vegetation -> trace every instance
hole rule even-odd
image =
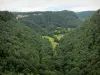
[[[99,28],[100,23],[99,19],[100,21],[100,10],[97,10],[99,11],[95,13],[90,20],[87,21],[82,25],[78,27],[73,31],[67,35],[65,36],[64,37],[60,42],[59,46],[57,48],[57,52],[58,56],[57,54],[58,61],[60,64],[61,70],[59,71],[63,72],[64,75],[99,75],[100,73],[100,54],[99,56],[100,48],[100,37],[99,39],[100,35]],[[59,62],[60,61],[62,62]]]
[[[6,22],[7,21],[12,19],[13,17],[12,13],[7,11],[0,11],[0,20],[2,20]]]
[[[6,22],[2,20],[0,20],[0,75],[6,75],[4,74],[10,75],[14,75],[19,73],[20,75],[20,73],[25,74],[31,73],[37,75],[35,74],[40,74],[41,72],[41,70],[45,70],[45,68],[48,72],[49,71],[47,65],[48,65],[50,64],[46,62],[49,62],[53,54],[52,52],[52,48],[50,42],[48,40],[44,39],[41,38],[40,35],[39,35],[34,31],[23,24],[21,23],[16,22],[18,21],[12,20]],[[3,13],[4,15],[4,12]],[[8,14],[9,16],[9,13]]]
[[[96,11],[85,11],[81,12],[78,12],[76,13],[79,18],[83,21],[90,19],[92,16]]]
[[[19,18],[19,20],[21,20],[33,22],[33,24],[41,26],[43,28],[45,28],[51,32],[53,30],[55,30],[55,26],[59,27],[63,27],[74,28],[79,25],[80,25],[81,21],[74,12],[65,10],[63,11],[57,11],[53,12],[53,11],[40,12],[36,12],[22,13],[13,13],[18,16],[18,14],[23,15],[23,16],[27,15],[27,17]]]
[[[17,20],[14,17],[20,13],[13,13],[5,11],[4,12],[0,11],[0,75],[100,75],[100,10],[98,10],[90,19],[86,21],[81,25],[76,22],[81,22],[74,12],[69,11],[53,12],[37,12],[21,13],[19,14],[28,15],[28,17],[21,18]]]
[[[48,39],[51,43],[53,50],[55,49],[57,44],[54,40],[55,39],[49,36],[41,36],[44,38]]]

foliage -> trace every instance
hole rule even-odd
[[[74,12],[65,10],[63,11],[54,11],[56,12],[52,11],[40,12],[30,12],[26,13],[28,12],[24,13],[15,13],[17,16],[19,14],[25,16],[23,15],[27,15],[29,16],[22,18],[18,18],[21,20],[28,20],[34,23],[35,24],[42,26],[44,28],[48,28],[49,25],[51,27],[52,26],[65,27],[74,28],[79,25],[80,25],[81,21],[80,20]]]
[[[62,69],[64,74],[67,75],[99,75],[100,73],[100,64],[99,66],[100,60],[100,33],[100,10],[97,10],[99,11],[95,13],[90,20],[84,22],[84,24],[78,27],[70,33],[63,37],[65,38],[61,39],[59,46],[57,48],[57,53],[58,55],[57,54],[58,62],[60,59],[61,63],[60,61],[61,69]]]
[[[14,15],[10,12],[6,11],[0,11],[0,20],[5,21],[5,22],[12,19]]]
[[[81,25],[76,28],[73,28],[73,26],[77,22],[76,19],[78,20],[78,18],[75,13],[71,12],[71,11],[51,12],[41,12],[21,13],[24,14],[28,14],[32,15],[28,17],[21,20],[15,20],[11,13],[9,12],[8,11],[6,15],[5,12],[0,13],[0,75],[100,75],[100,10],[98,10],[92,17],[91,19],[86,21]],[[71,26],[67,27],[65,27],[69,25]],[[34,14],[39,14],[37,15],[33,15]]]
[[[92,16],[96,11],[84,11],[82,12],[76,12],[77,16],[83,21],[90,19]]]
[[[41,72],[41,70],[49,70],[50,66],[49,68],[49,64],[48,62],[52,59],[53,53],[52,54],[52,49],[51,45],[49,41],[45,39],[42,39],[39,34],[38,34],[33,30],[25,25],[14,20],[9,20],[11,21],[5,21],[7,22],[1,21],[0,22],[0,75],[7,74],[9,75],[13,74],[11,75],[15,74],[14,75],[19,73],[20,75],[21,73],[25,75],[26,74],[30,73],[34,74],[34,75],[42,73]]]

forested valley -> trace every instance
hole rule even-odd
[[[66,10],[60,11],[55,11],[35,12],[16,12],[0,11],[0,75],[100,75],[100,9],[96,11],[94,11],[78,12],[78,13],[71,11]]]

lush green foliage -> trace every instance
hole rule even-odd
[[[17,19],[22,23],[23,23],[38,33],[39,33],[45,36],[52,36],[58,34],[65,34],[67,32],[68,28],[74,28],[80,25],[81,22],[82,24],[82,21],[77,17],[76,13],[75,13],[71,11],[63,10],[65,11],[52,11],[38,12],[24,12],[20,13],[22,12],[17,13],[19,12],[15,13],[15,12],[12,14],[16,15]]]
[[[100,75],[100,27],[100,10],[98,10],[92,17],[90,20],[85,21],[83,25],[78,26],[77,28],[72,28],[77,26],[76,25],[77,20],[79,21],[78,17],[74,13],[70,11],[52,12],[41,12],[23,13],[21,14],[28,15],[32,15],[27,17],[20,20],[15,20],[13,15],[11,14],[13,13],[5,12],[0,12],[0,75]]]
[[[46,62],[48,62],[52,59],[53,53],[52,48],[50,42],[46,39],[42,39],[40,35],[39,35],[34,31],[23,24],[21,23],[16,22],[18,21],[12,21],[14,20],[5,22],[2,20],[0,20],[0,75],[6,74],[10,75],[14,75],[20,73],[26,74],[31,73],[36,75],[37,74],[41,74],[42,70],[44,73],[44,70],[49,71],[50,71],[49,68],[50,68],[49,63]]]
[[[77,28],[73,31],[64,37],[61,41],[57,49],[57,55],[58,53],[57,57],[59,62],[59,60],[61,61],[60,64],[62,70],[64,75],[100,75],[100,9],[96,14],[92,16],[92,18],[84,23],[84,24]]]
[[[0,20],[2,20],[6,22],[7,21],[12,19],[13,17],[12,13],[11,13],[7,11],[0,11]]]
[[[83,21],[90,19],[92,16],[96,11],[84,11],[82,12],[76,12],[77,16]]]
[[[23,13],[19,13],[15,14],[18,15],[19,14],[24,16],[27,15],[27,17],[21,18],[18,19],[22,19],[31,21],[35,24],[39,25],[43,27],[48,27],[48,25],[51,26],[68,27],[71,27],[69,28],[73,27],[72,28],[75,27],[81,24],[79,23],[81,22],[77,16],[74,12],[65,10],[66,11],[58,11],[52,12],[54,11],[40,12],[35,12]]]

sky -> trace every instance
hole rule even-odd
[[[100,0],[0,0],[0,10],[2,11],[6,10],[11,11],[23,12],[36,11],[55,11],[68,10],[78,12],[83,11],[94,10],[98,10],[100,7]]]

